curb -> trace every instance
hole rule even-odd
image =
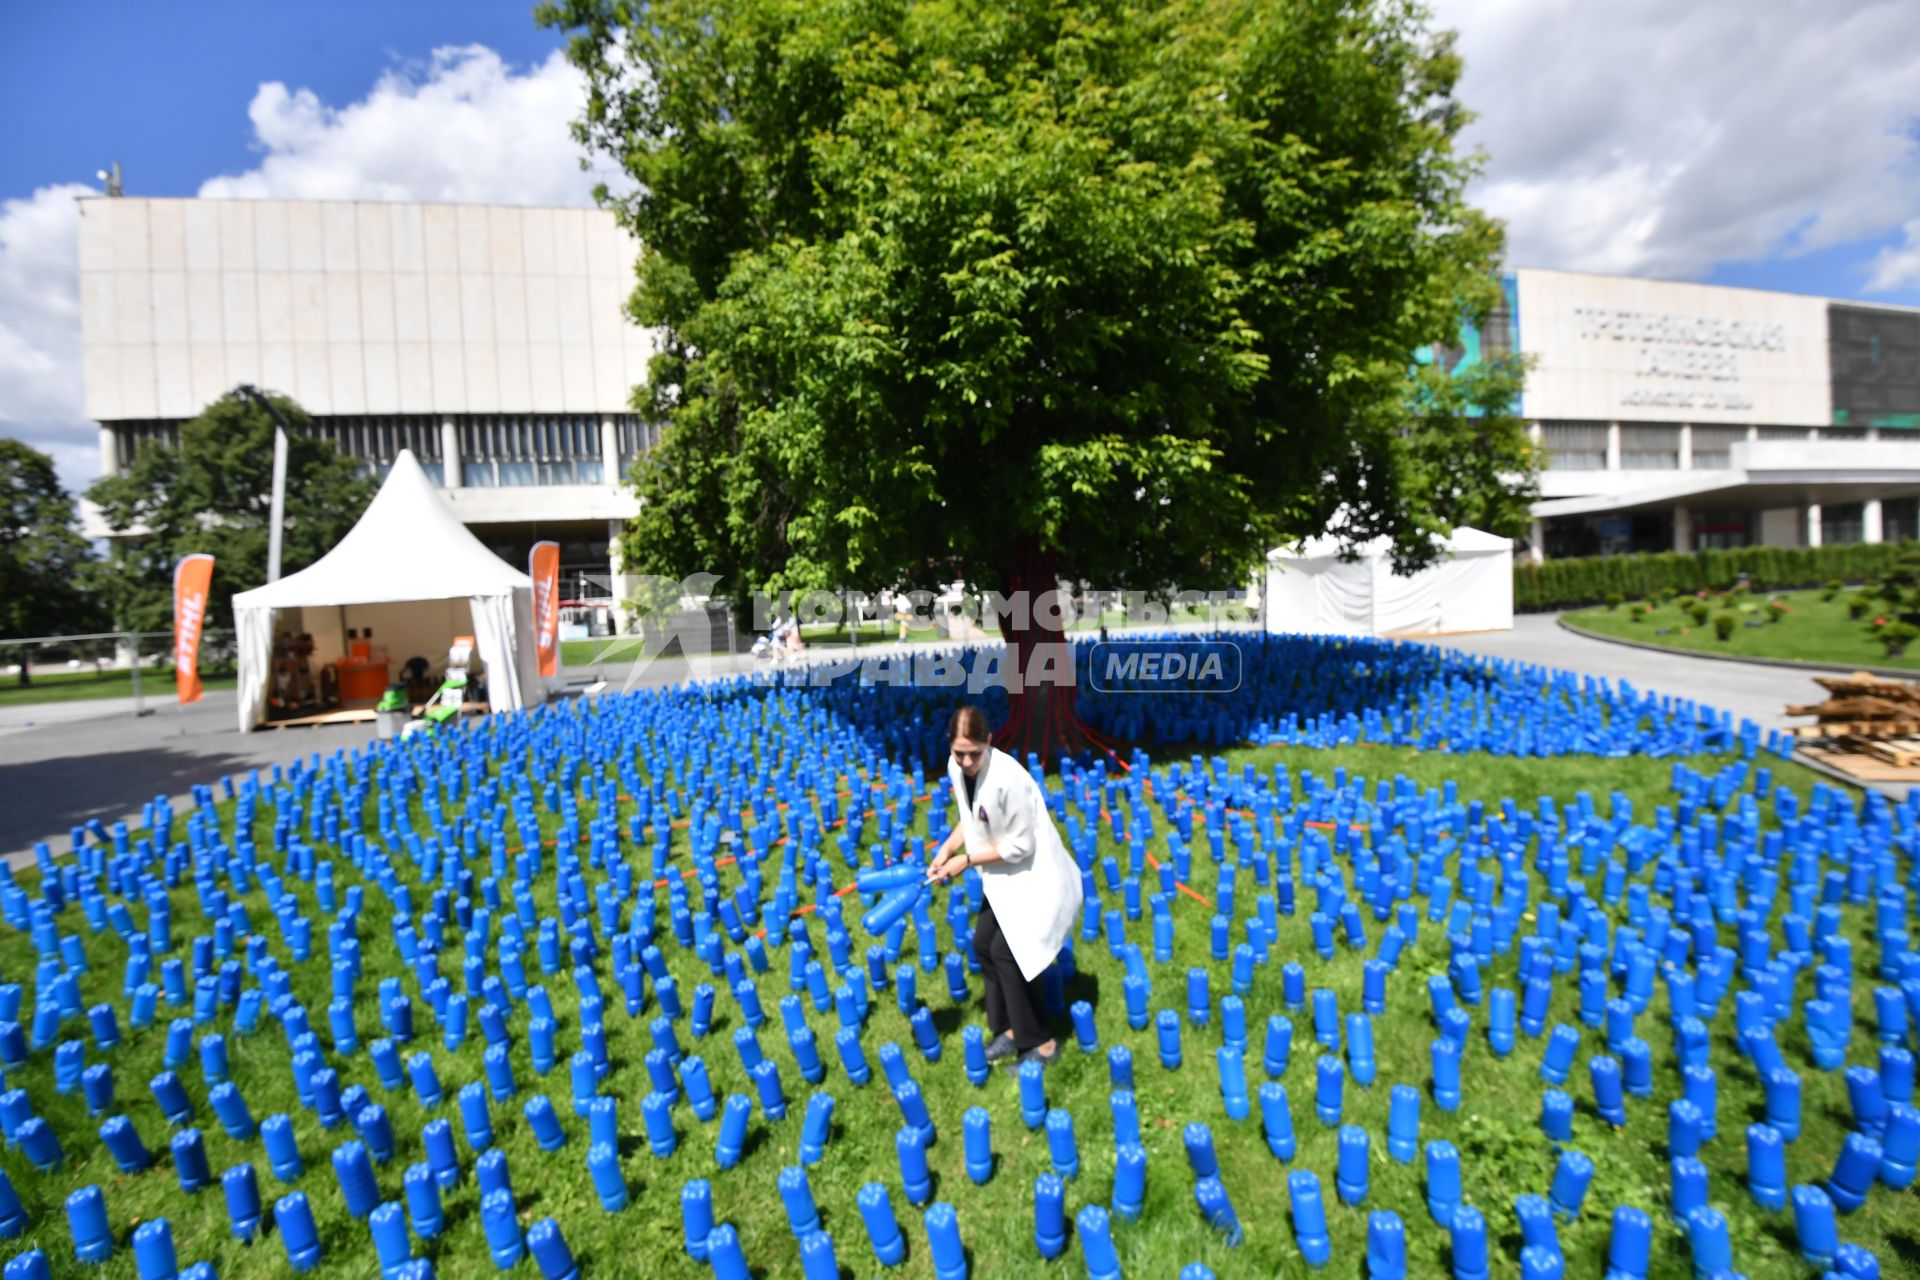
[[[1812,672],[1850,674],[1861,671],[1876,675],[1907,680],[1920,680],[1920,669],[1853,664],[1839,664],[1780,658],[1764,658],[1731,654],[1719,654],[1606,635],[1572,624],[1563,613],[1555,617],[1557,625],[1574,634],[1597,641],[1669,655],[1745,665]]]

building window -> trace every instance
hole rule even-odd
[[[1607,425],[1600,423],[1549,423],[1542,424],[1541,436],[1550,469],[1558,471],[1592,471],[1606,469],[1607,443]]]
[[[1810,437],[1809,429],[1797,427],[1762,426],[1757,428],[1757,439],[1764,441],[1807,441]]]
[[[1749,513],[1704,512],[1695,514],[1691,523],[1694,550],[1729,549],[1750,545],[1752,540],[1752,522]]]
[[[107,424],[115,438],[115,449],[118,465],[123,469],[130,465],[141,453],[153,448],[174,449],[179,445],[180,420],[158,420],[154,421],[121,421]]]
[[[1920,497],[1906,497],[1884,500],[1882,508],[1883,537],[1889,542],[1895,542],[1920,539]]]
[[[481,487],[564,486],[601,483],[604,469],[599,417],[592,415],[471,415],[457,420],[467,484]],[[615,418],[617,430],[632,418]]]
[[[1666,470],[1679,468],[1679,430],[1677,426],[1662,424],[1623,424],[1621,430],[1622,468],[1626,470]]]
[[[624,484],[632,472],[633,465],[640,455],[657,447],[660,437],[660,425],[633,417],[625,417],[616,422],[617,449],[621,474],[613,482]]]
[[[1841,442],[1863,442],[1866,438],[1866,429],[1850,427],[1821,427],[1818,433],[1818,439],[1822,441]]]
[[[1864,511],[1862,503],[1820,504],[1822,544],[1835,545],[1858,543],[1864,540]]]
[[[1697,426],[1692,431],[1692,466],[1696,469],[1728,469],[1731,465],[1731,447],[1735,442],[1746,440],[1745,427],[1721,426]]]

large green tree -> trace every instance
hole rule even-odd
[[[95,483],[87,493],[115,532],[101,577],[116,627],[159,631],[172,627],[173,567],[183,555],[202,551],[216,557],[208,608],[209,625],[232,627],[231,596],[265,582],[269,539],[274,421],[265,409],[245,397],[229,394],[181,426],[178,447],[143,447],[126,468]],[[272,400],[290,425],[281,572],[294,573],[325,554],[357,522],[375,488],[356,463],[305,430],[311,419],[291,400],[273,395]]]
[[[84,586],[93,555],[77,528],[72,497],[61,487],[51,457],[18,440],[0,438],[0,636],[17,637],[88,633],[101,623],[101,611]],[[32,651],[18,650],[21,683],[30,683]]]
[[[632,314],[665,334],[639,405],[669,425],[636,477],[644,505],[624,544],[631,567],[654,574],[720,573],[733,593],[961,579],[991,590],[1049,589],[1061,576],[1125,590],[1237,583],[1276,543],[1333,528],[1355,541],[1388,535],[1403,569],[1432,557],[1431,535],[1472,517],[1518,534],[1512,482],[1532,467],[1522,429],[1503,412],[1518,384],[1512,361],[1482,361],[1458,379],[1409,371],[1415,348],[1448,339],[1495,302],[1499,228],[1463,198],[1475,162],[1458,151],[1457,56],[1410,0],[916,0],[554,0],[540,20],[572,31],[569,53],[590,86],[579,138],[622,163],[638,190],[612,203],[643,244]],[[1058,631],[1003,625],[1021,664],[1058,651]],[[1015,697],[1015,735],[1030,743],[1063,718]]]

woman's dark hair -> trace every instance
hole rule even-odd
[[[978,705],[964,704],[954,710],[949,719],[946,738],[949,743],[960,738],[981,742],[990,741],[990,730],[986,715]]]

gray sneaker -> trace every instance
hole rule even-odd
[[[993,1039],[988,1045],[985,1051],[985,1060],[990,1064],[1012,1056],[1018,1052],[1012,1036],[1001,1036]]]
[[[1056,1061],[1060,1054],[1060,1045],[1056,1039],[1054,1050],[1044,1053],[1038,1048],[1031,1049],[1022,1054],[1015,1065],[1015,1068],[1028,1062],[1038,1063],[1043,1069]]]

